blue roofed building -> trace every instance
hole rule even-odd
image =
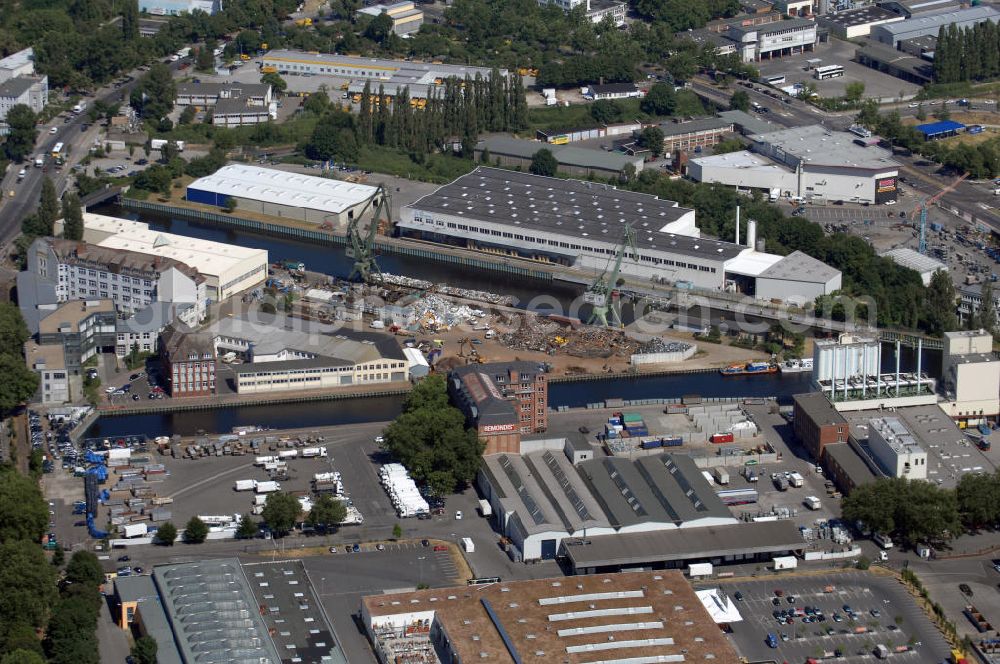
[[[965,129],[965,125],[955,121],[947,120],[930,123],[922,124],[915,127],[916,131],[923,135],[926,140],[938,140],[954,136]]]

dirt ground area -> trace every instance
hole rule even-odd
[[[622,331],[591,328],[575,333],[566,332],[568,328],[551,322],[540,323],[540,330],[532,335],[552,342],[557,336],[567,338],[570,342],[561,348],[552,348],[547,352],[508,347],[499,340],[486,339],[483,331],[473,332],[459,328],[417,336],[445,342],[439,363],[458,365],[474,361],[471,352],[474,348],[477,357],[486,362],[524,360],[551,364],[551,375],[642,372],[685,371],[716,368],[753,360],[768,359],[766,354],[721,344],[697,342],[693,334],[675,331],[657,336],[665,342],[683,343],[697,345],[698,352],[689,360],[633,367],[629,361],[631,355],[648,336],[629,330]],[[469,344],[462,344],[461,339],[469,339]],[[496,317],[491,317],[491,323],[496,323]]]

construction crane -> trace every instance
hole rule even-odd
[[[617,248],[613,264],[609,274],[609,268],[612,264],[610,260],[603,273],[595,279],[584,295],[584,301],[592,306],[592,311],[588,324],[605,326],[609,326],[609,315],[612,324],[617,327],[622,327],[621,315],[616,303],[612,301],[616,289],[621,266],[626,250],[630,249],[633,256],[637,256],[635,232],[630,225],[626,225],[622,240]]]
[[[927,250],[926,238],[927,220],[927,214],[928,208],[946,194],[953,190],[963,181],[968,177],[969,173],[965,172],[950,184],[931,197],[923,199],[910,213],[911,220],[919,209],[919,239],[918,250],[920,254],[926,254]]]
[[[361,211],[349,220],[347,231],[347,242],[346,255],[355,260],[348,280],[369,283],[378,283],[382,281],[382,276],[375,259],[375,239],[380,223],[385,222],[391,225],[391,205],[388,192],[383,185],[378,185],[376,192]],[[363,230],[361,220],[370,217],[367,229]]]

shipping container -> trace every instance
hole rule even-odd
[[[777,556],[773,558],[774,568],[775,571],[783,570],[796,569],[797,565],[797,559],[793,556]]]
[[[719,433],[713,434],[710,438],[710,442],[714,444],[729,443],[734,442],[734,436],[731,432],[729,433]]]
[[[663,440],[649,440],[641,442],[640,446],[643,449],[654,449],[662,447]]]
[[[125,538],[131,538],[142,537],[146,535],[148,531],[148,527],[146,523],[135,523],[122,526],[122,536]]]
[[[664,447],[674,447],[683,445],[683,438],[679,437],[671,437],[669,438],[665,438],[661,440],[661,445]]]
[[[693,563],[688,566],[688,571],[689,577],[711,576],[713,572],[713,567],[712,563]]]
[[[490,504],[488,500],[480,499],[479,504],[480,512],[483,517],[490,517],[492,514],[492,509]]]

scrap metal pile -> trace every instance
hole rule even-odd
[[[648,341],[638,346],[636,353],[643,354],[649,354],[673,352],[684,352],[691,348],[691,344],[674,341],[666,341],[659,337],[653,337]]]
[[[486,316],[486,311],[462,304],[457,304],[444,298],[431,294],[426,294],[410,305],[421,328],[434,331],[446,330],[459,325],[469,324],[479,320]]]
[[[509,349],[547,353],[551,355],[558,353],[581,358],[609,358],[616,355],[626,357],[635,352],[639,345],[636,341],[626,338],[622,331],[609,328],[585,327],[574,330],[532,313],[524,314],[508,314],[504,316],[506,320],[502,326],[513,331],[503,333],[498,337],[501,343]]]

